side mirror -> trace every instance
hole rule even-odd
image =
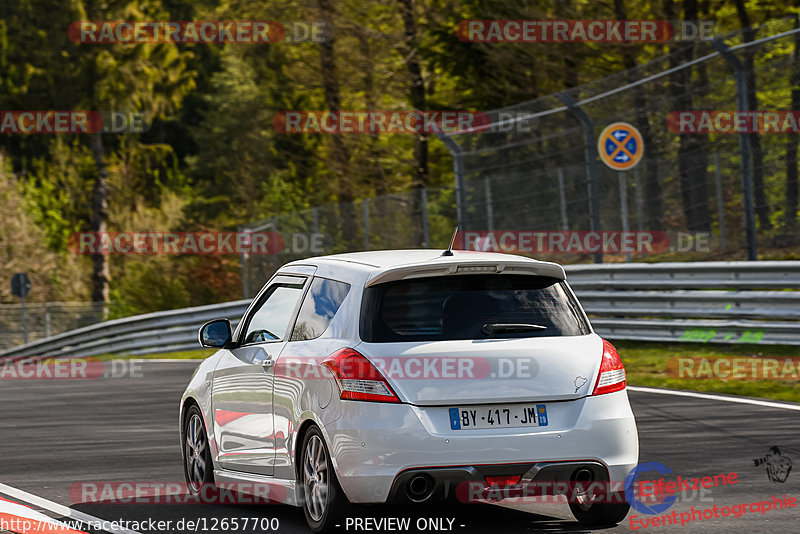
[[[232,341],[232,331],[229,319],[217,319],[206,323],[199,329],[199,342],[203,347],[214,348],[224,348]]]

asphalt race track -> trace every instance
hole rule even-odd
[[[0,483],[105,520],[153,521],[207,518],[196,530],[200,532],[270,532],[261,528],[232,530],[214,526],[213,518],[277,518],[279,533],[308,532],[301,510],[282,506],[75,503],[69,493],[73,484],[84,482],[183,482],[177,423],[177,402],[197,363],[193,362],[144,362],[140,377],[85,380],[0,380]],[[783,483],[769,481],[764,466],[756,467],[752,459],[766,455],[771,446],[779,446],[783,454],[800,463],[800,412],[790,409],[636,391],[629,392],[638,424],[641,449],[640,461],[660,462],[685,479],[735,472],[738,476],[736,484],[708,489],[702,497],[697,491],[687,491],[666,513],[712,508],[771,500],[773,495],[799,497],[800,468],[796,468]],[[427,532],[497,533],[589,532],[578,527],[565,503],[451,506],[386,506],[358,508],[355,516],[366,518],[409,518],[412,528],[420,518],[440,519],[431,523],[424,520]],[[638,529],[646,532],[779,533],[800,531],[800,506],[765,512],[749,511],[740,517],[712,518],[688,523]],[[630,518],[649,519],[656,517],[633,511],[621,525],[596,532],[631,532]],[[365,528],[349,527],[345,532],[379,532],[373,523],[364,523]],[[174,527],[160,530],[141,525],[138,532],[183,532]],[[4,491],[0,495],[22,502]],[[42,510],[55,518],[61,515]]]

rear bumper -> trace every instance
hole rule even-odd
[[[608,482],[608,467],[597,461],[568,461],[566,462],[545,462],[530,464],[504,464],[410,469],[402,472],[395,478],[388,500],[392,502],[422,502],[430,500],[441,500],[453,495],[464,503],[475,502],[493,495],[500,497],[504,494],[519,498],[522,494],[521,489],[533,484],[546,483],[544,495],[551,495],[569,491],[569,482],[574,482],[579,471],[591,474],[587,482]],[[522,472],[521,479],[503,492],[486,492],[486,477],[497,476],[519,476]],[[423,481],[425,491],[419,491],[419,480]],[[539,493],[531,492],[526,494],[539,496]],[[557,489],[563,485],[563,490]]]
[[[381,503],[401,497],[410,473],[428,473],[436,481],[438,498],[454,483],[463,480],[478,480],[487,474],[523,475],[536,464],[565,464],[577,468],[581,463],[603,466],[608,480],[622,481],[638,461],[638,437],[635,423],[625,390],[616,393],[564,402],[547,403],[549,427],[517,428],[462,431],[450,429],[448,407],[421,407],[408,405],[342,401],[342,416],[324,427],[339,481],[349,500],[356,503]],[[511,472],[493,473],[497,468]]]

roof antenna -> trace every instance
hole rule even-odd
[[[453,256],[453,254],[452,250],[454,246],[458,231],[458,226],[456,226],[450,243],[448,249],[444,251],[441,255],[442,256]]]

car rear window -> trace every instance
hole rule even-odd
[[[396,281],[366,288],[362,304],[360,328],[362,340],[370,342],[423,341],[494,338],[572,336],[588,334],[590,329],[576,302],[560,279],[540,276],[494,274],[490,275],[456,275]],[[515,324],[538,325],[545,328],[523,331],[486,333],[486,324],[503,325]]]

